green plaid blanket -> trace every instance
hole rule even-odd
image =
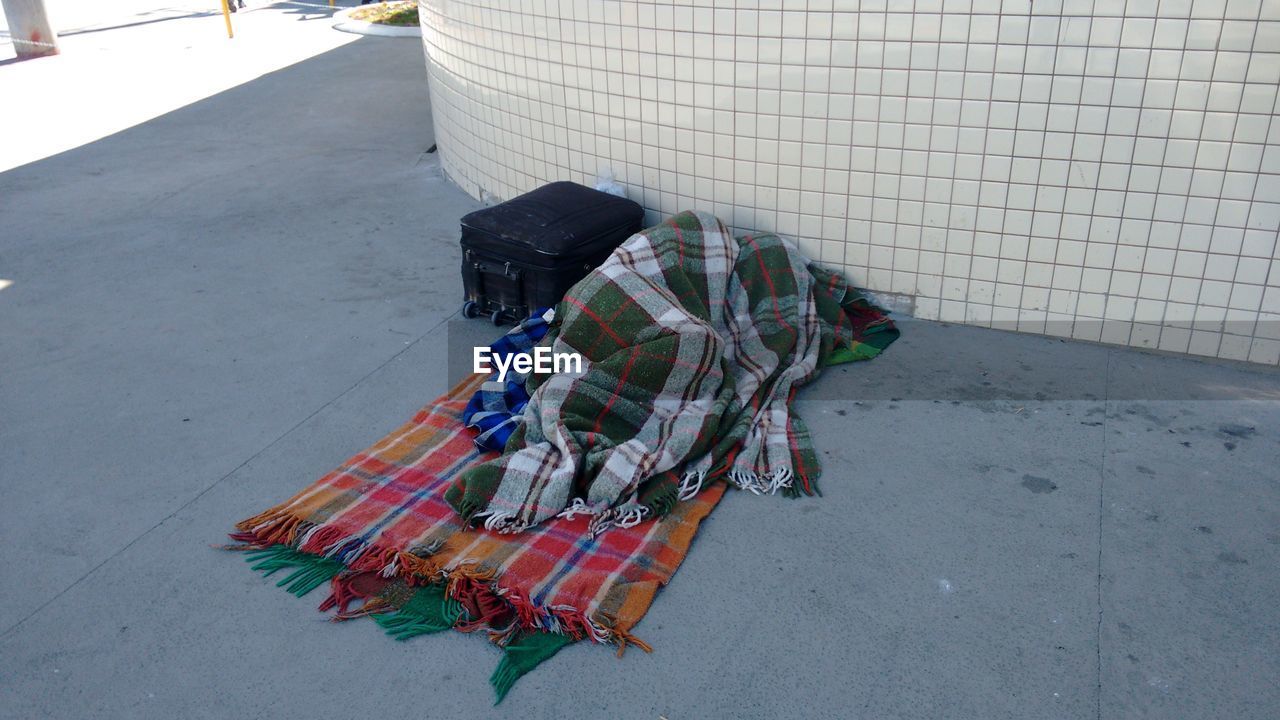
[[[834,273],[812,265],[791,245],[774,234],[749,235],[735,240],[718,218],[687,211],[628,239],[608,260],[567,293],[546,340],[555,352],[578,352],[583,358],[583,374],[533,375],[522,425],[511,437],[502,456],[472,468],[455,480],[445,497],[467,520],[501,532],[519,532],[558,515],[589,515],[592,535],[614,525],[627,527],[669,511],[677,501],[694,496],[706,481],[722,478],[757,494],[814,492],[821,467],[805,426],[789,406],[797,388],[817,375],[839,347],[838,361],[873,357],[898,335],[891,322]]]

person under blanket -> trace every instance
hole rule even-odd
[[[631,237],[567,294],[556,310],[557,323],[548,334],[553,352],[577,352],[584,358],[584,374],[533,375],[528,382],[530,398],[502,456],[470,468],[454,480],[445,498],[466,520],[497,532],[520,532],[558,515],[590,514],[589,532],[594,535],[614,525],[629,526],[663,514],[708,483],[722,479],[757,494],[813,494],[821,468],[806,427],[790,408],[796,389],[818,375],[827,362],[874,358],[899,335],[890,319],[836,273],[809,262],[793,245],[771,233],[734,238],[716,217],[686,211]]]

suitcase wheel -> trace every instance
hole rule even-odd
[[[470,319],[474,319],[480,315],[479,308],[476,302],[472,300],[467,300],[462,306],[461,310],[463,317]]]
[[[496,326],[500,326],[502,323],[502,319],[503,319],[501,310],[494,310],[490,316],[491,323]]]

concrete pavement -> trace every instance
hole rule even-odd
[[[411,42],[365,37],[84,146],[0,174],[0,289],[0,539],[6,549],[0,595],[0,718],[485,717],[1268,718],[1280,713],[1280,614],[1273,601],[1280,593],[1280,373],[1270,369],[930,323],[904,322],[904,337],[879,361],[830,371],[802,395],[800,407],[826,460],[823,498],[792,501],[731,493],[701,531],[688,560],[638,629],[653,655],[578,644],[521,680],[503,705],[493,709],[487,678],[499,656],[479,638],[454,632],[393,643],[370,622],[328,623],[315,610],[320,592],[299,601],[249,571],[240,557],[213,549],[235,521],[281,500],[391,429],[446,386],[449,355],[494,335],[483,321],[458,321],[457,220],[478,205],[442,178],[434,162],[421,50]]]
[[[158,8],[153,0],[53,0],[49,2],[50,20],[60,34],[61,55],[15,63],[6,28],[0,25],[0,97],[6,141],[0,143],[0,172],[83,145],[355,40],[355,35],[330,31],[333,13],[357,1],[342,0],[331,10],[325,2],[255,2],[232,16],[235,38],[228,39],[218,0],[173,0]]]

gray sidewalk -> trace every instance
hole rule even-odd
[[[801,407],[826,461],[822,498],[791,501],[732,493],[704,525],[687,561],[637,630],[653,655],[576,644],[521,680],[503,705],[493,709],[487,678],[499,657],[480,637],[449,633],[393,643],[370,622],[328,623],[315,609],[320,592],[299,601],[248,570],[241,557],[214,549],[234,522],[285,498],[392,428],[445,388],[448,352],[492,339],[493,327],[455,318],[460,298],[456,221],[478,205],[442,178],[433,155],[421,48],[413,42],[365,38],[88,145],[0,175],[0,277],[14,283],[0,292],[0,538],[7,549],[0,598],[0,718],[461,717],[1272,718],[1280,711],[1280,571],[1280,375],[1275,370],[923,322],[904,322],[904,337],[877,361],[830,371],[802,395]]]

